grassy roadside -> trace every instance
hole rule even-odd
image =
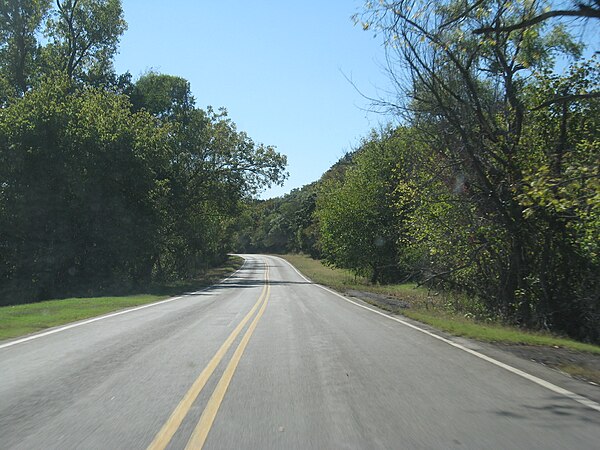
[[[99,297],[91,298],[73,298],[47,301],[30,304],[0,307],[0,340],[12,338],[36,332],[48,328],[101,315],[122,309],[159,301],[169,297],[196,290],[209,286],[221,280],[239,268],[243,263],[242,259],[231,255],[226,263],[208,271],[202,276],[190,281],[148,286],[147,292],[132,295]]]
[[[600,346],[583,343],[549,334],[524,331],[515,327],[511,327],[492,323],[481,323],[458,314],[449,312],[445,308],[437,306],[442,300],[430,298],[426,289],[420,289],[411,284],[384,286],[372,286],[367,281],[355,277],[347,271],[328,267],[315,260],[303,255],[287,255],[282,256],[291,263],[306,276],[317,283],[329,286],[341,292],[358,291],[368,292],[392,297],[403,304],[408,304],[408,308],[394,308],[383,302],[369,298],[363,299],[375,305],[424,323],[457,336],[466,337],[488,342],[507,344],[516,344],[560,348],[600,355]]]
[[[428,296],[426,289],[417,289],[414,283],[410,283],[395,285],[375,285],[369,284],[367,280],[360,277],[356,277],[348,270],[332,268],[324,265],[318,261],[304,255],[290,254],[280,256],[291,263],[306,276],[312,280],[320,284],[326,285],[341,292],[346,292],[351,290],[371,292],[377,294],[395,297],[400,299],[409,298],[414,301],[425,302]]]

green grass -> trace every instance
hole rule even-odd
[[[243,261],[240,257],[231,257],[224,265],[208,271],[202,276],[190,281],[165,284],[156,284],[148,287],[149,293],[140,293],[132,295],[79,298],[58,299],[29,304],[0,307],[0,340],[12,338],[40,331],[52,327],[105,314],[122,309],[152,303],[176,295],[200,289],[217,282],[236,270],[242,265]]]
[[[600,354],[600,346],[583,343],[549,334],[532,332],[496,323],[481,323],[458,314],[439,306],[444,300],[443,296],[433,300],[426,289],[418,288],[411,284],[381,286],[371,285],[365,279],[355,278],[349,271],[327,267],[320,262],[303,255],[284,255],[283,257],[291,263],[301,272],[313,281],[333,288],[341,292],[346,292],[350,290],[359,290],[392,296],[409,304],[410,308],[401,309],[401,313],[410,318],[427,324],[451,334],[489,342],[557,347],[561,347],[588,353]],[[377,306],[387,306],[371,302]]]
[[[326,285],[342,292],[350,290],[357,290],[392,296],[404,299],[409,299],[413,302],[425,302],[428,296],[427,290],[423,288],[417,288],[414,283],[409,283],[393,285],[372,285],[366,278],[360,277],[355,277],[349,270],[333,268],[323,265],[321,262],[304,255],[289,254],[281,256],[291,263],[301,272],[310,279],[320,284]]]
[[[146,294],[115,297],[76,298],[53,300],[30,304],[0,307],[0,339],[11,338],[39,331],[47,328],[104,314],[124,308],[131,307],[158,301],[168,296],[163,296]]]
[[[600,354],[600,347],[544,333],[537,333],[499,324],[482,324],[455,314],[432,311],[424,311],[416,309],[406,309],[402,313],[412,319],[425,323],[454,335],[477,339],[482,341],[512,344],[519,344],[567,348],[578,351]]]

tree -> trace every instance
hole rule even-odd
[[[96,77],[112,73],[112,59],[117,50],[119,39],[128,26],[123,17],[123,12],[120,0],[56,0],[56,7],[47,23],[46,33],[52,41],[45,48],[46,62],[50,69],[63,71],[69,78],[81,80],[91,73]]]
[[[190,83],[183,78],[154,72],[150,72],[137,79],[130,97],[135,110],[145,109],[151,114],[163,120],[171,120],[175,121],[182,118],[183,115],[190,112],[194,107],[195,100],[191,92]]]
[[[266,200],[254,200],[246,201],[243,215],[237,225],[236,234],[236,251],[245,252],[264,252],[277,253],[300,252],[308,254],[314,257],[318,256],[317,242],[319,238],[318,226],[315,222],[314,214],[319,183],[315,182],[298,189],[294,189],[283,197]]]
[[[171,161],[165,176],[168,180],[168,200],[165,204],[166,214],[166,227],[162,235],[163,249],[157,261],[161,276],[173,276],[188,277],[222,259],[230,248],[234,229],[234,218],[241,213],[241,201],[255,195],[263,186],[282,182],[286,175],[284,171],[286,157],[276,152],[274,147],[257,144],[244,132],[239,132],[224,108],[216,111],[209,107],[205,110],[196,108],[188,80],[178,77],[151,72],[144,75],[135,83],[131,96],[134,111],[148,111],[169,129]]]
[[[150,72],[133,83],[129,73],[117,77],[112,68],[112,58],[125,25],[120,0],[56,0],[56,8],[50,11],[49,1],[15,1],[0,3],[0,52],[6,58],[0,72],[0,303],[34,301],[49,298],[129,289],[159,279],[191,278],[225,257],[231,248],[235,221],[243,201],[255,196],[263,187],[284,181],[286,158],[272,146],[255,143],[246,133],[240,132],[225,110],[197,109],[187,79]],[[47,44],[40,48],[36,39],[45,16]]]
[[[558,232],[546,233],[553,221],[531,219],[522,200],[528,188],[532,150],[526,137],[535,122],[536,109],[548,101],[533,104],[527,93],[533,75],[551,69],[554,55],[560,52],[578,56],[579,49],[560,25],[549,30],[543,21],[524,28],[505,30],[498,28],[489,34],[478,35],[473,32],[491,24],[511,24],[542,13],[546,4],[542,2],[481,1],[471,4],[455,1],[422,2],[418,0],[368,3],[365,14],[358,18],[366,29],[372,28],[384,34],[388,51],[389,73],[397,88],[398,99],[383,103],[398,113],[415,130],[422,144],[432,155],[425,160],[425,172],[416,186],[409,183],[403,188],[412,193],[421,189],[429,194],[418,202],[419,215],[412,217],[424,232],[416,240],[429,247],[431,275],[427,279],[442,281],[453,288],[470,292],[485,302],[488,310],[512,322],[539,327],[555,327],[574,335],[579,333],[573,318],[588,314],[594,302],[582,299],[565,303],[564,294],[570,284],[561,276],[546,277],[548,283],[543,294],[538,288],[543,268],[538,258],[544,251],[546,239],[561,243]],[[576,262],[571,256],[573,248],[569,244],[549,246],[560,253],[549,255],[556,270],[567,261]],[[556,321],[558,304],[565,305],[559,311],[568,311],[570,325]],[[589,285],[590,273],[582,270],[577,276],[580,282]],[[589,327],[582,335],[594,336]]]
[[[326,262],[336,266],[350,269],[358,275],[369,277],[372,282],[389,282],[406,276],[399,264],[397,245],[403,226],[396,209],[393,194],[395,190],[397,168],[402,152],[405,148],[402,141],[402,130],[395,131],[389,128],[378,134],[374,132],[363,143],[353,158],[353,165],[346,173],[342,181],[333,180],[323,184],[318,197],[316,214],[320,224],[322,252]]]
[[[175,227],[181,230],[181,241],[194,256],[190,260],[203,260],[205,264],[216,258],[221,258],[229,248],[234,218],[240,213],[240,202],[254,195],[261,188],[272,183],[281,183],[285,178],[286,157],[275,151],[274,147],[254,143],[246,133],[237,131],[235,124],[229,119],[225,110],[215,112],[210,108],[206,111],[196,109],[186,116],[186,122],[180,123],[173,144],[174,154],[172,168],[172,182],[173,204],[178,208],[173,217],[177,217]],[[216,234],[202,231],[202,227]],[[211,244],[211,249],[207,250],[206,244]],[[203,236],[203,241],[194,237]]]
[[[542,11],[531,10],[530,12],[522,17],[512,21],[514,23],[502,23],[500,16],[495,20],[493,25],[483,26],[474,30],[475,34],[491,33],[496,32],[507,32],[519,30],[530,27],[553,18],[600,19],[600,0],[573,0],[571,9],[561,9],[563,10],[550,9]]]
[[[36,68],[36,61],[39,50],[37,35],[41,30],[42,24],[50,9],[51,0],[3,0],[0,4],[0,59],[1,73],[13,90],[12,94],[20,96],[27,91],[31,83],[31,78]]]
[[[166,131],[156,126],[153,118],[145,113],[133,114],[125,97],[92,89],[74,92],[71,82],[62,77],[49,80],[0,112],[0,140],[2,147],[0,154],[0,209],[2,261],[2,301],[29,301],[95,292],[147,283],[150,279],[162,229],[161,200],[165,195],[163,174],[168,163]]]
[[[600,147],[599,98],[585,95],[597,88],[600,81],[600,65],[594,59],[574,65],[565,75],[540,74],[527,91],[531,104],[540,105],[534,108],[523,138],[530,154],[524,168],[524,184],[520,200],[525,209],[524,214],[529,222],[535,223],[539,248],[532,258],[537,267],[530,283],[539,302],[537,308],[547,323],[580,338],[600,340],[600,257]],[[570,101],[553,102],[558,97],[565,99],[571,97]]]

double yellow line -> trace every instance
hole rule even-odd
[[[168,445],[210,377],[242,330],[258,308],[258,312],[243,336],[209,400],[188,442],[186,449],[200,449],[204,444],[238,364],[253,333],[266,307],[270,295],[269,274],[268,266],[266,264],[265,273],[265,283],[259,298],[252,308],[228,337],[195,381],[156,436],[147,450],[162,450]]]

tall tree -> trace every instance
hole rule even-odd
[[[162,235],[164,251],[159,255],[158,264],[162,275],[188,276],[205,268],[224,256],[231,246],[234,218],[240,213],[240,200],[249,198],[264,186],[281,182],[285,177],[286,157],[276,152],[274,147],[255,143],[246,133],[238,131],[235,124],[224,109],[216,111],[209,107],[205,111],[195,107],[188,80],[179,77],[151,72],[137,80],[131,95],[134,110],[148,111],[170,130],[171,163],[167,172],[169,195],[165,208],[168,212],[167,228]]]
[[[37,35],[41,30],[44,19],[49,12],[51,0],[1,0],[0,5],[0,67],[2,75],[13,89],[13,94],[22,95],[29,88],[33,73],[36,69],[35,61],[39,48]]]
[[[455,220],[449,224],[447,236],[459,239],[458,247],[471,248],[465,261],[445,260],[447,265],[434,267],[437,276],[472,290],[488,302],[488,307],[504,317],[521,323],[545,326],[551,317],[539,306],[544,302],[556,305],[562,300],[556,288],[550,298],[541,298],[536,288],[540,275],[535,258],[543,250],[538,230],[548,225],[527,220],[521,198],[526,182],[524,172],[531,152],[524,140],[525,132],[531,121],[533,107],[524,91],[533,72],[548,69],[556,52],[565,51],[576,56],[580,50],[560,25],[549,30],[544,21],[514,30],[496,30],[492,33],[478,35],[473,32],[494,23],[514,23],[542,13],[547,4],[541,1],[480,1],[469,3],[451,0],[428,2],[417,0],[403,0],[387,2],[367,2],[366,13],[361,17],[364,28],[372,28],[384,34],[386,40],[390,74],[398,90],[397,101],[387,102],[418,131],[425,145],[431,149],[438,167],[432,166],[430,183],[437,179],[439,188],[448,192],[445,201],[438,203],[423,201],[428,208],[443,207],[444,214],[430,215]],[[457,227],[472,231],[462,235],[452,232]],[[456,214],[458,205],[464,206],[464,214]],[[581,305],[573,301],[569,306],[577,310]]]
[[[362,144],[353,157],[353,165],[346,172],[342,180],[333,180],[323,183],[317,202],[316,214],[319,220],[321,232],[321,245],[325,260],[331,264],[353,270],[358,275],[369,277],[372,282],[387,282],[407,276],[400,266],[397,244],[403,229],[403,224],[398,212],[394,198],[399,163],[402,159],[402,154],[410,147],[404,137],[404,129],[393,130],[389,128],[379,133],[373,132]]]
[[[153,118],[146,113],[133,114],[125,97],[93,89],[76,91],[65,77],[48,80],[0,112],[0,186],[0,237],[2,277],[2,301],[35,300],[85,293],[90,289],[98,291],[116,286],[147,282],[150,278],[162,231],[161,200],[164,196],[164,181],[161,176],[168,161],[166,130],[157,127]]]
[[[120,0],[56,0],[56,7],[47,23],[46,32],[52,41],[46,48],[47,62],[50,68],[64,71],[70,79],[82,79],[89,73],[109,74],[112,69],[112,59],[117,50],[117,46],[121,35],[127,28]]]
[[[514,19],[507,23],[499,17],[492,24],[478,28],[473,31],[476,34],[513,31],[521,29],[527,28],[550,19],[559,18],[594,19],[600,19],[600,0],[572,0],[570,9],[566,4],[563,9],[547,8],[542,11],[537,10],[533,10],[528,14],[515,20]]]

